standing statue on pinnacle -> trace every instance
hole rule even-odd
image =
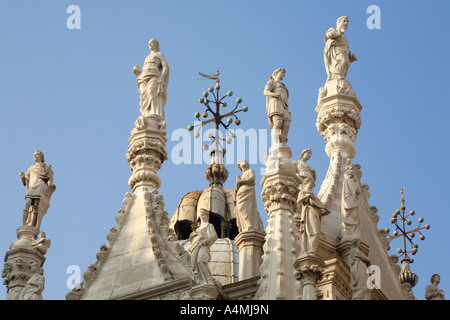
[[[347,16],[342,16],[337,21],[337,29],[331,28],[326,32],[324,39],[325,43],[324,58],[325,67],[328,75],[328,80],[336,79],[345,80],[350,64],[358,59],[356,56],[350,52],[347,38],[344,33],[348,27],[349,20]]]
[[[25,199],[25,207],[23,211],[23,225],[29,225],[40,229],[40,225],[43,217],[48,210],[50,197],[56,188],[53,182],[53,175],[52,166],[44,162],[44,155],[40,150],[36,150],[33,156],[36,163],[35,165],[30,166],[27,172],[21,172],[20,175],[23,184],[27,187],[27,191]]]
[[[167,90],[169,79],[169,67],[163,53],[160,52],[158,40],[152,39],[149,42],[149,46],[151,53],[146,58],[141,72],[139,65],[134,66],[133,71],[137,77],[137,81],[138,89],[141,94],[140,99],[140,113],[146,118],[156,117],[162,122],[165,118],[164,108],[167,101]]]
[[[264,90],[264,94],[266,97],[266,110],[271,130],[272,130],[272,144],[279,143],[285,144],[288,139],[287,137],[291,120],[291,114],[289,111],[288,104],[289,92],[285,85],[281,82],[286,74],[286,70],[282,68],[277,68],[269,78]]]

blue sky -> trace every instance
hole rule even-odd
[[[431,225],[419,247],[412,270],[420,276],[414,291],[417,298],[424,299],[425,288],[433,272],[441,275],[440,288],[450,294],[449,217],[446,201],[450,189],[448,127],[450,115],[447,91],[450,84],[448,54],[450,49],[447,22],[450,5],[448,1],[185,1],[47,1],[3,0],[0,4],[0,150],[0,200],[2,204],[0,228],[0,252],[6,252],[10,243],[16,241],[16,228],[20,226],[25,193],[18,174],[33,164],[33,151],[40,148],[53,167],[57,189],[53,195],[50,208],[42,223],[42,229],[52,241],[44,267],[46,280],[45,299],[65,299],[68,265],[78,265],[83,273],[96,260],[95,256],[115,222],[114,218],[121,206],[131,173],[126,157],[130,132],[139,114],[139,94],[132,68],[136,63],[141,66],[148,52],[148,39],[156,38],[171,68],[166,115],[169,160],[164,163],[159,175],[163,181],[159,193],[164,196],[167,212],[172,215],[181,197],[189,191],[208,187],[203,175],[207,164],[175,164],[170,153],[179,142],[172,134],[194,122],[193,112],[200,111],[198,99],[210,83],[199,80],[198,72],[213,73],[220,68],[222,88],[242,97],[250,112],[241,115],[241,129],[268,129],[263,90],[268,77],[279,66],[287,70],[284,81],[290,92],[289,103],[293,118],[288,143],[296,160],[304,148],[311,148],[313,153],[310,164],[317,172],[316,194],[327,171],[329,160],[324,150],[326,144],[315,127],[318,90],[327,80],[323,60],[323,35],[343,14],[351,18],[347,34],[351,50],[359,59],[352,65],[347,76],[362,105],[362,124],[355,144],[357,152],[354,162],[362,165],[362,182],[370,186],[370,204],[378,207],[378,229],[389,227],[391,214],[400,207],[401,191],[404,184],[407,211],[413,209]],[[68,30],[66,7],[74,4],[81,9],[81,30]],[[368,29],[366,8],[377,4],[381,10],[381,29]],[[225,188],[234,188],[238,158],[227,166],[230,173]],[[268,220],[261,200],[258,205],[263,221]],[[258,172],[263,164],[259,162],[250,166]],[[5,299],[7,288],[3,286],[0,299]],[[401,245],[399,241],[391,245],[394,249]]]

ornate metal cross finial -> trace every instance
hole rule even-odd
[[[230,144],[235,136],[229,129],[230,125],[234,122],[236,125],[240,125],[241,121],[236,114],[242,111],[245,112],[249,109],[245,106],[238,110],[239,105],[243,102],[241,98],[236,98],[236,106],[231,111],[224,114],[221,113],[221,108],[226,108],[227,104],[224,99],[233,95],[233,91],[228,91],[221,99],[219,94],[220,88],[219,69],[215,72],[217,73],[212,75],[200,73],[198,74],[205,79],[215,80],[215,87],[208,87],[207,91],[203,92],[203,97],[199,98],[199,103],[203,104],[206,108],[202,115],[198,112],[194,113],[195,118],[201,123],[194,125],[189,125],[188,130],[192,131],[195,127],[199,127],[194,135],[197,139],[200,135],[199,131],[201,128],[209,123],[215,123],[215,134],[207,136],[212,139],[210,145],[204,145],[203,148],[206,152],[213,143],[215,143],[215,151],[221,150],[224,154],[226,150],[220,145],[220,141],[225,141]],[[220,126],[226,130],[226,138],[220,138],[219,131]],[[214,100],[209,100],[208,98],[211,93]],[[200,116],[208,120],[200,120]],[[228,118],[224,123],[224,118],[228,117]],[[211,114],[211,118],[207,119]]]
[[[404,206],[405,198],[404,200],[405,191],[404,185],[401,192],[402,196],[400,210],[397,209],[392,216],[390,222],[396,227],[391,236],[387,227],[385,231],[390,242],[396,238],[403,237],[403,249],[398,247],[397,252],[399,256],[403,256],[403,259],[408,259],[412,261],[408,255],[409,253],[413,255],[417,253],[418,249],[418,245],[414,243],[413,239],[416,235],[416,233],[420,233],[419,239],[424,241],[425,237],[420,230],[431,228],[428,224],[421,226],[424,220],[421,216],[418,220],[419,224],[416,228],[407,231],[407,226],[409,226],[413,223],[408,218],[415,215],[415,210],[410,210],[409,214],[405,214],[406,207]],[[410,250],[407,250],[407,242],[411,248]]]

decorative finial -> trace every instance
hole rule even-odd
[[[428,224],[421,226],[424,220],[421,216],[418,220],[419,224],[415,229],[406,230],[412,223],[410,217],[415,215],[415,211],[411,210],[409,213],[405,213],[406,209],[404,204],[405,202],[404,194],[405,195],[404,185],[401,191],[402,197],[400,210],[397,209],[392,216],[390,222],[396,227],[391,236],[388,228],[385,229],[389,242],[397,238],[402,237],[403,239],[403,248],[398,248],[397,251],[399,259],[402,255],[402,268],[399,277],[402,284],[406,282],[410,283],[412,287],[417,283],[418,277],[409,269],[409,264],[413,263],[413,259],[409,257],[409,254],[414,255],[418,252],[418,244],[414,243],[413,239],[416,235],[416,233],[420,233],[419,239],[424,241],[425,237],[420,230],[431,228]],[[407,250],[410,246],[411,250]]]
[[[207,151],[214,142],[216,151],[222,150],[221,154],[225,153],[226,149],[221,146],[220,141],[226,141],[229,145],[236,136],[228,129],[233,122],[237,125],[241,125],[241,121],[236,114],[242,111],[245,112],[249,109],[245,106],[238,110],[238,108],[242,102],[242,98],[237,98],[235,107],[229,112],[221,115],[220,108],[227,108],[227,103],[223,101],[226,97],[230,97],[233,95],[233,91],[229,91],[221,98],[219,98],[220,87],[219,70],[217,70],[215,74],[210,74],[198,73],[205,79],[215,80],[216,84],[214,88],[210,86],[207,91],[203,92],[203,96],[199,99],[199,103],[203,104],[206,108],[203,113],[197,112],[193,115],[200,123],[196,125],[189,125],[187,130],[192,131],[195,127],[199,127],[193,137],[199,138],[200,134],[199,132],[201,128],[209,123],[215,123],[215,134],[211,134],[207,136],[212,139],[211,144],[202,146],[204,150]],[[222,127],[226,130],[226,138],[220,138],[219,133],[219,128]],[[212,95],[214,100],[209,100],[208,98],[210,94]],[[200,116],[208,120],[200,120]],[[218,156],[219,152],[215,152],[216,156]],[[212,118],[208,118],[211,114]],[[228,117],[226,121],[223,120]]]
[[[411,210],[408,214],[405,213],[406,209],[405,204],[404,206],[405,200],[404,196],[405,194],[405,190],[404,185],[401,191],[402,197],[400,210],[397,209],[392,216],[390,222],[396,227],[391,236],[387,227],[385,230],[387,235],[390,242],[396,238],[403,237],[403,249],[398,247],[397,252],[400,258],[403,254],[403,259],[410,259],[408,255],[409,254],[415,255],[418,250],[418,245],[414,243],[413,239],[416,235],[416,233],[420,233],[419,239],[424,241],[425,237],[420,230],[431,228],[428,224],[421,226],[424,220],[421,216],[418,220],[419,224],[416,228],[407,231],[407,226],[412,225],[412,221],[408,218],[415,215],[415,211]],[[407,250],[407,241],[408,241],[412,250]]]

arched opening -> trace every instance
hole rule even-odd
[[[178,240],[184,240],[189,239],[189,237],[192,231],[191,224],[192,226],[192,222],[187,220],[183,220],[181,221],[177,221],[174,227],[174,230],[178,237]]]
[[[238,227],[237,226],[236,219],[234,218],[229,221],[230,226],[229,237],[230,240],[234,240],[234,239],[239,233]]]

